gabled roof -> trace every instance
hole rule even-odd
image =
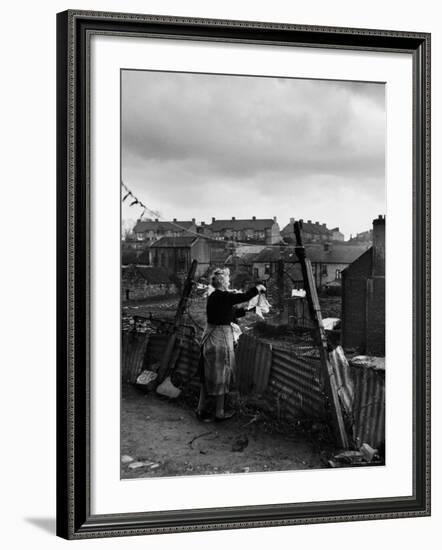
[[[326,263],[345,264],[349,264],[353,262],[367,250],[367,247],[363,245],[353,245],[341,244],[343,245],[332,243],[327,251],[323,245],[306,244],[305,247],[307,256],[312,263]]]
[[[136,233],[143,233],[149,231],[184,231],[190,229],[195,226],[195,222],[191,221],[166,221],[147,220],[143,221],[138,221],[133,230],[135,234]]]
[[[214,232],[221,231],[226,229],[237,230],[244,230],[248,229],[260,231],[271,228],[276,222],[272,219],[229,219],[227,220],[216,220],[209,224],[207,224],[204,226]]]
[[[210,258],[211,262],[216,263],[222,263],[226,262],[231,255],[231,251],[223,249],[212,248],[210,254]]]
[[[168,237],[162,237],[156,241],[151,245],[151,248],[187,248],[192,246],[200,237],[196,236],[190,236]]]

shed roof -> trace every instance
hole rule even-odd
[[[307,256],[311,262],[316,263],[350,264],[354,261],[366,251],[367,247],[363,245],[348,245],[344,244],[340,245],[336,244],[331,244],[328,250],[322,245],[307,244],[305,247]]]
[[[190,236],[168,237],[162,237],[156,241],[151,245],[151,248],[190,248],[200,237],[196,236]]]

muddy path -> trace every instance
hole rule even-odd
[[[121,413],[121,455],[127,462],[121,462],[121,479],[171,476],[294,470],[320,468],[325,467],[327,453],[308,433],[288,430],[284,433],[277,432],[255,416],[242,414],[221,423],[203,423],[197,420],[191,406],[185,402],[170,402],[152,393],[146,394],[131,386],[123,385]]]

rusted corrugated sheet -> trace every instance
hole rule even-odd
[[[177,341],[177,345],[179,345],[181,350],[180,353],[175,370],[175,376],[178,375],[180,379],[180,386],[185,390],[190,387],[195,390],[199,388],[199,381],[198,368],[200,352],[198,343],[191,336],[185,335],[187,336]]]
[[[320,377],[320,361],[313,357],[306,358],[296,352],[296,349],[286,349],[273,346],[272,353],[272,364],[268,386],[269,396],[279,409],[279,414],[282,407],[286,415],[292,417],[308,416],[316,418],[323,418],[325,414],[324,395],[321,388]]]
[[[344,411],[347,415],[351,415],[353,408],[355,389],[350,367],[341,346],[337,346],[329,355],[329,359],[332,366],[336,382],[337,390],[341,405]]]
[[[272,360],[272,349],[271,345],[246,334],[242,334],[240,338],[236,352],[236,368],[239,384],[239,390],[242,395],[261,394],[266,390],[269,378]]]
[[[131,383],[135,383],[138,376],[143,369],[144,362],[146,354],[146,350],[149,339],[149,335],[131,331],[129,332],[123,332],[122,341],[122,379],[127,382]]]
[[[355,385],[355,395],[353,407],[353,424],[355,447],[359,448],[363,443],[367,443],[375,448],[383,447],[385,443],[385,371],[373,368],[369,366],[357,366],[351,365],[351,372]]]

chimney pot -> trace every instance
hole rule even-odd
[[[274,223],[275,222],[277,222],[277,218],[275,215],[273,218]]]
[[[205,226],[205,221],[202,221],[201,224],[201,226]]]
[[[155,222],[159,222],[159,219],[157,218],[156,217]]]
[[[290,219],[290,223],[292,224],[296,221],[295,220],[292,216]]]
[[[195,223],[196,221],[196,219],[194,218],[192,218],[192,222]]]
[[[252,220],[255,221],[256,221],[256,216],[252,216]]]
[[[177,222],[177,218],[173,218],[173,222]]]
[[[212,223],[215,222],[215,217],[212,217]]]
[[[232,221],[235,221],[236,219],[233,215],[232,217]]]

